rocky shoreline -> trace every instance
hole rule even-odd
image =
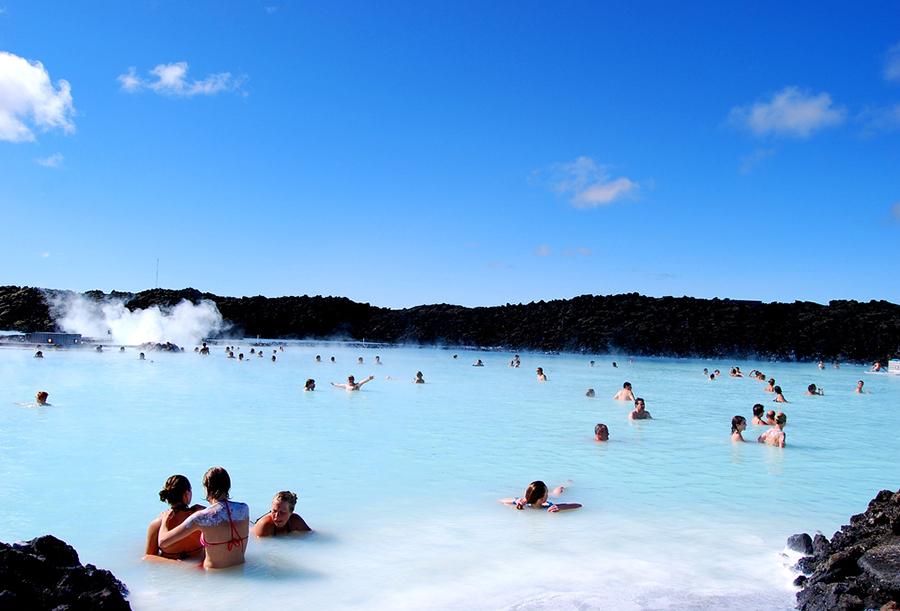
[[[26,332],[54,330],[55,313],[49,304],[77,294],[96,301],[117,300],[132,310],[156,306],[164,310],[186,300],[195,303],[211,301],[231,326],[228,336],[298,339],[333,339],[428,345],[501,347],[512,350],[561,351],[595,354],[715,358],[754,358],[762,360],[813,360],[867,362],[884,361],[900,352],[900,305],[882,301],[859,302],[850,300],[832,301],[826,305],[809,302],[779,303],[723,299],[699,299],[688,297],[647,297],[635,293],[605,296],[585,295],[569,299],[473,308],[444,304],[425,305],[400,309],[383,308],[338,297],[306,296],[278,297],[225,297],[192,289],[175,290],[155,289],[135,293],[90,291],[83,293],[28,287],[0,286],[0,329]]]
[[[797,596],[798,608],[802,611],[877,609],[889,610],[900,609],[900,491],[882,490],[869,504],[865,512],[851,517],[850,522],[834,534],[830,540],[819,534],[812,537],[805,533],[789,537],[787,547],[805,555],[796,565],[803,574],[794,581],[801,589]]]
[[[9,610],[18,609],[28,610],[51,609],[58,611],[119,611],[132,609],[126,598],[128,592],[124,584],[110,572],[90,564],[82,565],[75,549],[50,534],[23,543],[11,544],[0,542],[0,608]]]

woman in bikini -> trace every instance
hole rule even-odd
[[[276,494],[272,502],[271,511],[262,517],[254,524],[253,533],[258,537],[275,536],[297,532],[308,532],[312,530],[299,514],[293,513],[297,500],[297,494],[289,491],[281,491]]]
[[[161,524],[159,535],[159,548],[165,549],[199,531],[200,535],[200,545],[205,548],[204,568],[224,568],[243,564],[249,532],[249,507],[245,504],[229,500],[230,478],[224,467],[212,467],[206,473],[203,478],[207,501],[211,503],[210,507],[192,514],[183,523],[170,529],[165,523]]]
[[[546,484],[542,481],[534,481],[528,486],[523,497],[502,499],[499,501],[504,504],[513,505],[519,510],[523,510],[526,506],[534,508],[545,509],[549,512],[556,512],[565,510],[581,508],[583,506],[578,503],[554,503],[548,499],[551,493]],[[565,486],[559,486],[552,491],[552,496],[559,497],[565,490]]]
[[[166,480],[164,487],[159,493],[160,501],[170,504],[170,509],[160,514],[160,516],[151,522],[148,528],[145,555],[151,557],[156,556],[172,560],[185,560],[202,556],[203,548],[200,544],[200,533],[196,533],[181,540],[165,548],[161,548],[159,544],[159,532],[163,522],[170,529],[182,524],[189,516],[205,508],[201,504],[191,505],[192,491],[189,480],[184,475],[173,475]]]
[[[777,447],[783,448],[785,447],[786,437],[784,430],[786,425],[787,417],[784,413],[779,412],[775,418],[775,426],[758,437],[758,442]]]

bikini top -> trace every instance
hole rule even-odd
[[[225,541],[215,542],[206,541],[201,532],[200,542],[203,547],[218,545],[227,545],[227,550],[231,551],[236,547],[243,547],[243,542],[248,539],[248,536],[241,537],[235,521],[249,520],[249,508],[246,504],[224,500],[218,502],[208,509],[193,514],[189,520],[194,520],[194,524],[200,526],[211,527],[224,524],[226,520],[230,524],[231,538]]]

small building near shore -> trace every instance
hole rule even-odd
[[[82,335],[80,334],[47,332],[25,333],[25,342],[29,343],[47,345],[56,345],[64,347],[79,346],[82,342]]]

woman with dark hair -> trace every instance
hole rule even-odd
[[[294,532],[308,532],[312,530],[302,518],[294,512],[299,495],[290,491],[279,491],[273,499],[270,512],[258,519],[254,525],[253,532],[257,537],[277,536],[281,534],[288,534]]]
[[[753,417],[751,421],[753,425],[760,426],[767,424],[763,419],[764,413],[764,405],[757,403],[752,407]]]
[[[775,395],[774,402],[786,403],[788,402],[784,396],[782,390],[780,386],[774,386],[773,391]]]
[[[164,549],[200,531],[199,543],[205,550],[204,568],[225,568],[243,563],[249,532],[249,508],[246,504],[229,500],[229,493],[231,485],[230,477],[224,467],[212,467],[206,473],[203,478],[207,501],[211,503],[210,507],[192,514],[181,524],[172,528],[163,523],[160,528],[159,537],[159,547]]]
[[[732,433],[731,438],[733,442],[744,442],[741,432],[745,430],[747,425],[745,417],[740,415],[737,415],[732,418],[731,429]]]
[[[150,523],[148,528],[145,555],[150,556],[156,556],[173,560],[185,560],[191,558],[199,558],[202,554],[203,549],[200,543],[200,533],[195,534],[164,548],[159,545],[159,533],[163,522],[170,529],[182,524],[189,516],[205,508],[200,504],[191,505],[192,495],[192,489],[189,481],[184,475],[172,475],[166,481],[164,487],[159,493],[160,501],[168,503],[171,507]]]
[[[557,497],[565,491],[565,486],[559,486],[553,489],[552,494],[544,482],[539,480],[531,483],[526,490],[523,497],[502,499],[499,501],[504,504],[513,505],[519,510],[523,510],[526,506],[534,508],[545,508],[549,512],[556,512],[564,510],[581,508],[583,506],[578,503],[555,503],[549,500],[550,495]]]

